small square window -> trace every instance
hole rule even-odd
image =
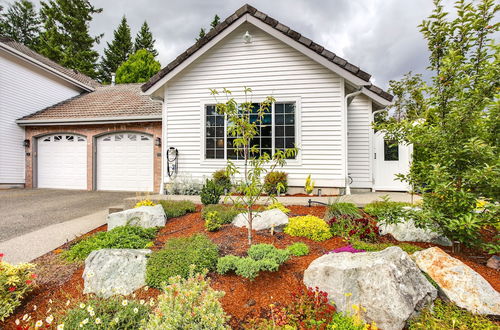
[[[57,142],[62,140],[62,136],[57,135],[59,136],[54,136],[54,142]]]
[[[73,142],[74,140],[74,136],[68,135],[66,137],[65,135],[65,139],[70,142]]]
[[[114,136],[114,140],[117,141],[121,141],[123,139],[123,135],[121,134],[117,134]]]
[[[398,161],[399,159],[399,146],[396,141],[392,140],[384,140],[384,160],[387,161]]]
[[[127,136],[130,141],[136,141],[137,139],[137,135],[135,134],[128,134]]]
[[[150,139],[150,137],[142,135],[141,136],[141,140],[144,141],[149,141]]]
[[[77,140],[81,142],[85,141],[85,138],[80,136],[78,136]]]

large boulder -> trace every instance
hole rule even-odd
[[[162,206],[158,204],[154,206],[143,206],[136,208],[126,210],[110,214],[107,217],[108,231],[116,227],[125,225],[138,226],[146,228],[164,226],[166,222],[166,216],[164,210]]]
[[[285,213],[278,209],[272,209],[261,212],[257,212],[253,213],[252,228],[254,230],[260,230],[269,229],[274,226],[276,228],[282,228],[288,224],[288,217]],[[248,213],[240,213],[233,220],[232,224],[237,227],[248,227]]]
[[[437,295],[437,291],[430,283],[407,254],[398,247],[393,246],[379,252],[359,253],[352,253],[346,252],[327,254],[313,261],[304,272],[304,284],[309,287],[316,287],[328,293],[329,297],[340,311],[351,313],[353,304],[363,307],[367,310],[362,316],[366,322],[375,322],[377,326],[385,330],[395,330],[403,329],[407,320],[435,299]]]
[[[448,238],[437,233],[429,229],[417,228],[413,220],[409,219],[396,224],[383,224],[379,226],[380,234],[382,235],[391,234],[396,240],[401,241],[426,242],[437,244],[445,246],[451,246],[452,242]]]
[[[103,249],[92,251],[85,261],[85,268],[83,273],[84,285],[84,293],[93,293],[101,297],[107,298],[116,294],[123,295],[127,295],[140,288],[145,285],[145,278],[147,255],[152,251],[147,249]]]
[[[439,286],[445,296],[459,307],[466,309],[473,313],[492,315],[500,315],[500,294],[480,275],[468,266],[459,260],[450,256],[438,247],[433,247],[414,253],[413,257],[419,268],[430,276]]]

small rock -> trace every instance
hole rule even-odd
[[[261,212],[257,212],[253,213],[252,228],[254,230],[259,230],[270,229],[273,225],[277,229],[285,226],[288,222],[288,217],[285,213],[278,209],[272,209]],[[240,213],[233,220],[232,224],[237,227],[248,227],[248,213]]]
[[[116,227],[125,225],[138,226],[145,228],[157,227],[164,226],[166,222],[166,216],[163,207],[160,205],[155,205],[153,206],[144,206],[110,214],[107,217],[108,231]]]
[[[396,240],[401,241],[426,242],[437,244],[444,246],[451,246],[452,242],[446,237],[439,234],[428,229],[424,229],[416,227],[415,223],[411,220],[405,220],[401,222],[396,224],[383,224],[379,226],[380,235],[391,234]]]
[[[490,257],[487,262],[487,266],[491,268],[496,270],[500,270],[500,257],[499,257],[495,255],[491,257]]]
[[[249,306],[254,306],[256,303],[257,302],[253,299],[251,299],[247,301],[246,305]]]
[[[500,315],[500,294],[480,275],[468,266],[459,260],[450,256],[438,247],[433,247],[421,251],[415,252],[413,256],[419,268],[430,276],[439,286],[446,297],[458,306],[476,314],[496,315]]]

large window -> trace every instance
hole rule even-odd
[[[295,102],[274,103],[270,111],[265,114],[258,126],[258,133],[251,142],[252,146],[257,146],[259,150],[259,155],[266,153],[272,155],[274,151],[281,150],[294,147],[296,143],[296,115]],[[233,144],[235,137],[229,135],[227,129],[227,121],[223,115],[217,114],[214,105],[207,105],[205,108],[206,121],[205,122],[205,159],[242,159],[243,155],[237,149]],[[254,103],[250,117],[250,121],[254,122],[258,120],[258,115],[259,103]]]

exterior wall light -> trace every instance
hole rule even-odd
[[[244,42],[247,44],[251,43],[253,38],[251,34],[248,32],[250,31],[246,31],[243,37]]]
[[[29,148],[30,146],[30,141],[29,139],[25,139],[23,142],[23,146],[26,148]]]
[[[155,140],[155,145],[159,147],[161,146],[161,139],[160,137],[156,137]]]

